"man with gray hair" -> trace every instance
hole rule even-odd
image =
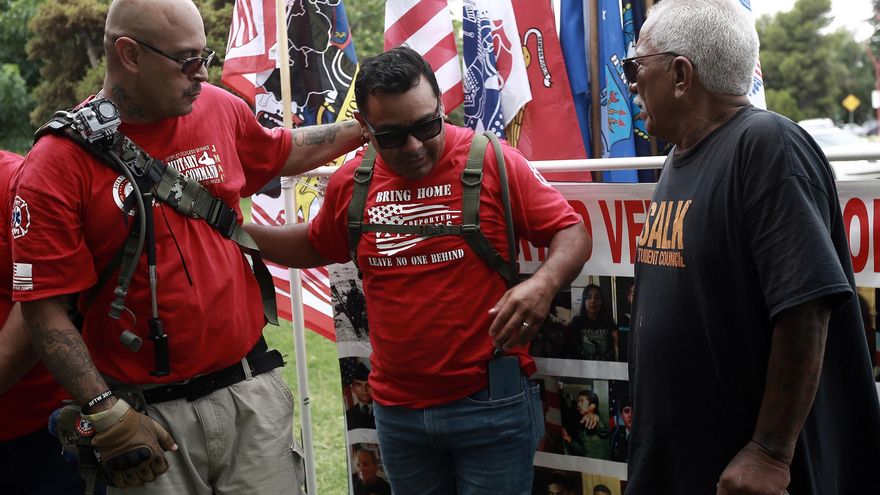
[[[880,408],[871,376],[848,246],[833,174],[821,150],[806,132],[784,117],[750,106],[748,97],[759,46],[752,17],[734,0],[665,0],[652,10],[643,26],[634,57],[621,62],[650,134],[673,142],[648,212],[637,253],[630,368],[634,407],[627,494],[819,494],[880,493],[880,481],[871,467],[880,464]]]

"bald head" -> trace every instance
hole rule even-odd
[[[197,8],[191,0],[114,0],[110,6],[105,25],[104,46],[108,57],[112,54],[115,41],[120,37],[125,36],[150,41],[154,43],[164,39],[172,43],[178,39],[200,34],[204,40],[204,26]]]

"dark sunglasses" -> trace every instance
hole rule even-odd
[[[627,58],[621,60],[622,67],[628,83],[632,84],[637,82],[639,67],[643,64],[638,60],[658,56],[665,55],[677,57],[679,54],[669,51]]]
[[[182,73],[189,77],[196,75],[202,66],[209,67],[215,55],[214,51],[205,47],[203,51],[207,52],[207,56],[200,56],[184,58],[179,58],[171,56],[159,49],[147,43],[135,38],[131,38],[137,43],[162,56],[177,63],[180,67]]]
[[[409,135],[411,135],[420,141],[424,142],[437,136],[443,128],[443,116],[439,113],[440,107],[438,102],[437,110],[438,116],[425,121],[420,122],[406,128],[377,132],[372,125],[368,121],[362,112],[361,116],[380,147],[385,149],[398,148],[404,145]]]

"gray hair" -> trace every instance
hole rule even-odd
[[[733,0],[663,0],[648,13],[653,25],[643,38],[657,52],[674,52],[689,59],[694,66],[699,81],[710,92],[726,95],[744,95],[750,90],[758,57],[759,42],[753,18],[746,9]]]

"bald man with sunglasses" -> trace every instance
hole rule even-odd
[[[538,387],[527,380],[536,368],[526,349],[545,317],[555,293],[578,273],[590,250],[590,240],[579,216],[515,149],[503,144],[515,237],[550,249],[546,259],[534,275],[509,289],[504,280],[460,235],[427,235],[363,230],[354,253],[363,277],[372,348],[370,383],[373,393],[373,410],[383,465],[395,494],[499,493],[531,495],[534,452],[544,427]],[[468,207],[463,200],[464,169],[475,135],[471,130],[444,123],[440,91],[431,67],[412,48],[400,47],[363,61],[355,85],[359,122],[376,155],[368,185],[354,193],[354,180],[362,181],[371,156],[348,163],[331,177],[321,211],[310,224],[276,228],[247,226],[269,259],[289,266],[308,267],[351,260],[349,214],[367,223],[407,227],[461,226]],[[479,227],[496,251],[508,257],[501,181],[494,151],[476,148],[483,162],[479,195]],[[354,195],[364,193],[363,211],[349,211]],[[493,353],[508,356],[492,359]]]
[[[14,178],[16,214],[13,218],[14,298],[20,302],[35,349],[57,380],[82,407],[83,425],[95,427],[93,441],[114,485],[109,493],[148,494],[275,494],[299,492],[302,470],[292,434],[292,398],[277,369],[283,362],[277,351],[269,351],[261,334],[266,321],[258,284],[240,247],[207,222],[182,214],[163,202],[144,203],[153,211],[157,284],[155,304],[166,333],[170,358],[168,370],[161,370],[150,331],[152,270],[147,270],[145,256],[139,258],[120,319],[108,316],[118,269],[101,285],[99,276],[125,244],[135,217],[126,202],[133,190],[125,177],[66,137],[50,133],[39,139]],[[203,23],[195,5],[190,0],[115,0],[108,9],[104,39],[107,67],[103,86],[96,97],[113,101],[123,122],[118,130],[151,155],[202,186],[231,210],[233,219],[241,223],[240,198],[251,195],[276,175],[298,175],[362,144],[360,127],[353,121],[292,131],[262,128],[244,101],[205,82],[215,53],[207,46]],[[84,321],[81,335],[67,314],[68,294],[87,293],[78,300]],[[143,349],[135,353],[119,341],[123,329],[143,339]]]

